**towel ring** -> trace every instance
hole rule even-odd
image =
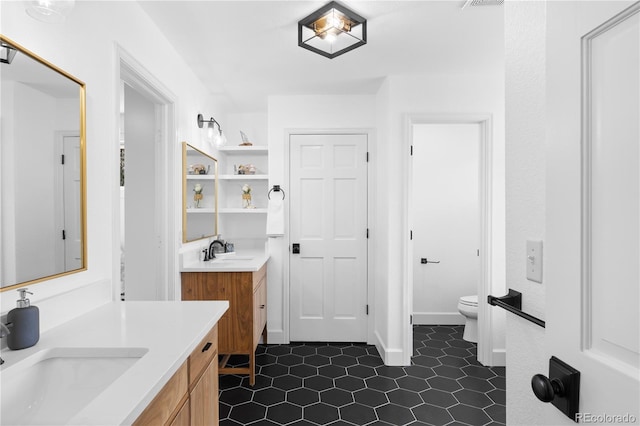
[[[269,190],[268,195],[268,199],[270,199],[271,192],[282,192],[283,198],[282,196],[282,200],[284,200],[286,196],[285,191],[282,189],[281,189],[280,185],[275,185]]]

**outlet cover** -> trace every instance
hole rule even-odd
[[[526,273],[527,279],[535,282],[542,283],[542,268],[543,264],[542,241],[527,240],[526,245]]]

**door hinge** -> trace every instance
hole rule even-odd
[[[64,229],[62,231],[62,239],[65,240],[66,238],[66,233]]]
[[[61,156],[61,164],[64,165],[65,163],[65,156],[63,153]]]
[[[413,232],[414,231],[410,230],[410,240],[414,239],[413,238]]]
[[[413,145],[411,145],[410,148],[410,155],[413,156]]]
[[[480,252],[478,248],[477,251],[477,256],[480,256]]]
[[[367,303],[366,308],[366,315],[369,315],[369,306]]]
[[[413,325],[413,315],[410,315],[410,325]]]
[[[370,162],[369,161],[370,156],[369,158],[369,152],[366,152],[366,162]]]
[[[367,228],[366,231],[366,238],[369,239],[369,228]]]

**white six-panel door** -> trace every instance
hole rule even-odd
[[[558,51],[547,64],[554,73],[550,75],[549,104],[555,114],[550,114],[547,168],[547,211],[545,256],[547,303],[547,322],[546,335],[548,354],[556,356],[581,372],[578,420],[582,423],[612,424],[635,423],[640,420],[638,401],[640,397],[640,319],[638,306],[640,291],[640,3],[616,16],[622,6],[603,2],[599,4],[585,2],[579,18],[567,25],[566,20],[551,21],[551,29],[556,25],[567,35],[566,46],[556,45],[551,47],[552,52]],[[574,15],[577,4],[550,4],[551,16]],[[569,424],[574,423],[558,414],[562,418]]]
[[[298,135],[292,134],[290,140],[290,243],[299,245],[300,253],[290,252],[290,341],[333,341],[364,342],[367,338],[367,134],[324,134]]]

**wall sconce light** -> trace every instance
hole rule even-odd
[[[336,2],[332,1],[298,22],[298,45],[328,58],[332,59],[347,52],[365,44],[367,40],[366,19]]]
[[[65,21],[66,17],[71,11],[75,4],[75,0],[31,0],[25,1],[26,7],[26,13],[33,18],[42,22],[55,23],[60,23]]]
[[[219,123],[212,117],[208,120],[204,119],[202,114],[198,114],[197,119],[197,123],[199,128],[203,128],[205,123],[207,123],[207,129],[208,127],[207,136],[208,139],[213,141],[217,147],[225,145],[227,141]],[[215,131],[215,125],[219,126],[218,127],[218,132]]]
[[[0,42],[0,63],[2,63],[11,64],[17,52],[17,50],[12,46],[4,42]]]

